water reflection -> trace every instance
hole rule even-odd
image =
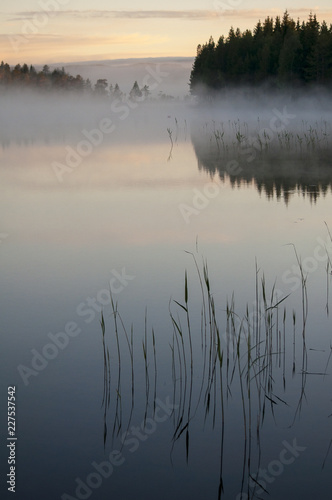
[[[129,148],[133,156],[130,166],[139,162],[133,151],[148,155],[162,144],[166,147],[157,161],[166,167],[176,159],[177,148],[181,142],[186,142],[189,130],[199,169],[211,175],[218,174],[222,180],[229,179],[233,187],[253,184],[259,193],[263,193],[270,199],[284,200],[287,205],[294,193],[301,193],[313,202],[331,191],[331,125],[328,115],[328,103],[316,109],[300,109],[300,104],[288,106],[291,112],[286,126],[277,122],[272,110],[261,105],[246,107],[245,102],[232,109],[229,103],[222,102],[213,110],[182,104],[175,105],[156,103],[149,103],[128,111],[128,115],[114,114],[108,104],[97,100],[84,100],[77,98],[69,101],[43,98],[38,99],[34,94],[30,96],[9,96],[8,101],[3,104],[3,115],[6,126],[1,129],[1,143],[4,151],[13,150],[7,157],[16,163],[25,161],[15,157],[25,157],[27,149],[40,149],[50,167],[55,163],[65,166],[59,179],[66,184],[74,182],[68,171],[84,170],[84,164],[103,160],[107,169],[111,161],[113,169],[117,163],[123,163],[123,159],[114,159],[113,151],[121,149],[125,157]],[[50,169],[47,174],[44,168],[43,179],[58,181],[55,172]],[[91,154],[82,153],[72,170],[68,166],[87,146]],[[94,170],[89,167],[88,175],[92,180]],[[75,185],[82,180],[75,174]],[[68,161],[68,147],[72,153]],[[129,183],[133,173],[126,177]],[[105,129],[105,119],[109,125]],[[42,161],[38,157],[36,165]]]
[[[243,185],[254,185],[259,193],[264,193],[268,199],[283,199],[287,204],[294,193],[301,193],[312,202],[331,191],[332,180],[331,169],[331,126],[325,121],[313,125],[302,123],[300,127],[296,126],[290,130],[274,134],[270,131],[270,136],[263,127],[266,139],[262,138],[259,129],[251,130],[248,125],[236,121],[225,123],[212,122],[206,123],[196,122],[192,128],[191,139],[197,159],[199,170],[206,171],[212,176],[218,174],[221,180],[229,179],[233,188]]]
[[[323,309],[328,312],[330,275],[326,260],[312,261],[320,237],[318,259],[324,258],[324,248],[330,248],[330,240],[320,238],[324,219],[330,224],[331,196],[327,196],[313,208],[308,201],[313,190],[315,199],[329,189],[328,161],[322,152],[326,144],[322,138],[319,154],[298,150],[299,158],[309,158],[302,166],[290,147],[282,162],[272,144],[249,163],[235,144],[246,131],[231,123],[230,142],[224,150],[219,124],[210,142],[203,135],[192,138],[197,151],[185,140],[192,121],[179,115],[179,110],[158,110],[158,116],[134,112],[114,133],[59,182],[52,168],[53,161],[64,163],[67,145],[77,149],[84,128],[92,131],[109,110],[75,107],[71,117],[63,106],[40,114],[35,130],[29,112],[22,121],[14,118],[15,128],[4,120],[4,141],[7,127],[12,146],[4,150],[1,171],[2,231],[9,235],[1,246],[3,298],[3,327],[8,355],[5,362],[7,373],[17,374],[18,363],[30,364],[32,347],[38,350],[49,341],[46,333],[59,331],[68,320],[79,321],[83,334],[31,384],[34,395],[21,384],[21,416],[27,415],[25,449],[20,468],[22,490],[35,499],[38,495],[29,488],[33,471],[40,470],[45,482],[44,497],[59,498],[64,490],[72,491],[73,482],[94,461],[102,462],[103,452],[110,446],[127,453],[127,466],[117,470],[94,497],[112,496],[155,498],[215,498],[221,495],[234,500],[262,487],[269,490],[277,486],[277,481],[264,487],[259,471],[284,449],[283,441],[308,447],[304,465],[301,459],[278,482],[290,486],[289,496],[306,499],[318,494],[325,499],[330,478],[320,475],[324,457],[326,475],[331,458],[328,443],[331,436],[328,417],[331,413],[328,380],[330,345],[330,326]],[[124,269],[136,280],[120,294],[121,317],[117,303],[104,308],[103,317],[90,328],[85,317],[78,314],[78,306],[105,289],[105,274]],[[311,292],[309,316],[303,315],[301,292],[281,302],[267,285],[264,304],[261,273],[257,277],[261,298],[242,310],[252,295],[255,256],[276,277],[286,296],[296,280]],[[179,209],[183,203],[192,207],[197,191],[203,191],[211,173],[218,177],[221,168],[229,178],[209,204],[186,223]],[[184,250],[192,247],[196,237],[211,261],[212,276],[196,254],[201,280],[189,270],[183,287],[182,278],[187,262]],[[257,186],[262,192],[277,190],[286,199],[289,178],[294,193],[300,184],[309,194],[294,200],[289,206],[258,196]],[[293,268],[294,249],[282,246],[293,240],[307,261],[308,287],[298,268]],[[290,484],[297,468],[313,484],[310,490],[300,480],[292,496]],[[63,443],[63,450],[45,463],[44,445],[51,435],[50,450]],[[31,440],[44,429],[45,439],[31,456]],[[219,165],[237,160],[243,172],[237,173]],[[65,400],[72,424],[69,428],[66,413],[61,421],[58,416]],[[17,140],[34,137],[34,146],[16,147]],[[182,286],[185,291],[172,301],[168,313],[168,297]],[[54,477],[63,477],[66,468],[66,484],[52,483]],[[144,477],[140,486],[127,478]],[[236,296],[225,301],[225,295],[236,289]],[[130,458],[141,441],[141,454]],[[40,127],[51,134],[48,144]],[[49,484],[62,490],[52,495]],[[215,160],[209,164],[209,146]],[[49,404],[40,406],[47,394]],[[283,497],[279,490],[274,498]],[[72,446],[69,460],[68,443]]]
[[[264,451],[269,440],[268,436],[279,426],[287,436],[298,435],[297,425],[303,412],[308,411],[303,402],[310,404],[306,390],[309,376],[318,375],[317,385],[325,378],[332,353],[324,350],[327,359],[320,372],[308,371],[310,352],[307,348],[307,325],[308,303],[306,278],[295,250],[302,282],[299,294],[301,303],[299,317],[294,310],[290,312],[289,296],[281,296],[275,286],[269,287],[262,272],[256,267],[255,302],[246,305],[245,314],[240,312],[233,294],[220,315],[220,304],[215,303],[214,292],[211,288],[208,264],[199,254],[191,254],[196,268],[196,283],[191,285],[201,290],[201,310],[193,308],[191,302],[192,293],[186,270],[182,298],[171,300],[169,306],[171,331],[169,340],[171,369],[162,389],[157,383],[157,370],[160,359],[153,327],[149,329],[146,310],[142,338],[134,338],[132,326],[129,337],[116,304],[112,303],[109,325],[101,316],[101,327],[104,358],[104,447],[107,439],[107,421],[113,428],[111,444],[118,440],[122,448],[134,444],[133,435],[144,441],[159,421],[156,416],[156,402],[159,406],[166,384],[168,393],[172,395],[168,415],[172,422],[168,454],[172,465],[175,454],[177,465],[180,455],[190,469],[196,455],[209,434],[214,442],[219,441],[219,474],[210,478],[215,493],[210,498],[254,499],[269,494],[270,486],[266,482],[262,471]],[[288,437],[282,441],[284,448],[279,454],[280,461],[270,461],[268,471],[272,470],[276,463],[280,469],[294,462],[307,447]],[[235,435],[242,444],[237,450],[236,461],[231,464],[227,462],[232,445],[229,438]],[[131,427],[133,411],[138,400],[141,425],[140,429]],[[329,445],[321,458],[323,469],[330,451]],[[112,370],[110,363],[111,345],[114,353]],[[237,492],[237,497],[228,496],[230,489]],[[111,385],[111,371],[117,380]],[[292,458],[281,459],[287,452]],[[108,413],[111,400],[112,411]],[[273,482],[277,473],[271,476]]]

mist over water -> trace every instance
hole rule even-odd
[[[78,499],[78,479],[83,497],[90,488],[92,499],[121,498],[219,500],[222,487],[225,500],[255,499],[253,477],[270,491],[270,495],[256,485],[260,498],[311,498],[327,498],[330,491],[330,385],[329,381],[331,342],[330,322],[332,242],[327,228],[332,229],[331,160],[331,96],[319,89],[305,92],[275,92],[245,88],[229,90],[214,101],[198,102],[195,98],[166,101],[116,101],[95,97],[10,91],[0,94],[1,204],[0,247],[4,293],[1,300],[3,340],[7,355],[1,369],[7,371],[1,382],[18,385],[20,397],[20,479],[22,498]],[[104,477],[111,450],[121,450],[125,460]],[[123,322],[115,329],[110,290]],[[22,377],[18,365],[34,371]],[[265,484],[262,470],[268,470],[270,482]],[[143,439],[137,438],[136,429],[144,430]],[[163,407],[154,408],[155,395]],[[175,412],[169,411],[166,402],[174,404]]]
[[[200,102],[194,97],[166,102],[159,101],[155,98],[151,101],[142,99],[134,100],[124,100],[93,97],[87,95],[40,93],[36,91],[7,91],[0,94],[1,114],[1,141],[4,146],[12,141],[21,142],[48,140],[64,140],[68,137],[78,137],[83,129],[90,129],[97,126],[104,117],[110,119],[115,129],[122,132],[116,134],[117,140],[128,141],[145,138],[146,141],[167,138],[166,126],[173,125],[169,119],[186,120],[189,126],[205,122],[208,127],[214,124],[237,122],[242,129],[245,124],[248,134],[260,128],[268,127],[273,118],[275,125],[281,124],[276,122],[277,112],[281,115],[285,115],[286,121],[282,123],[289,132],[297,133],[303,130],[303,124],[312,127],[323,122],[329,122],[332,110],[332,96],[322,89],[303,91],[276,92],[246,88],[226,91],[211,102]],[[106,139],[113,137],[113,132]]]
[[[293,192],[300,186],[315,196],[315,190],[330,188],[331,128],[332,99],[329,93],[320,88],[303,91],[268,91],[263,88],[256,89],[247,88],[226,90],[212,101],[203,101],[195,98],[164,101],[156,99],[112,99],[86,95],[7,91],[0,96],[1,115],[0,138],[3,150],[18,145],[23,148],[38,144],[52,147],[40,173],[40,178],[56,179],[54,172],[60,164],[58,179],[62,181],[73,168],[84,163],[90,163],[110,147],[114,150],[121,147],[149,148],[153,144],[164,144],[172,152],[174,145],[191,141],[196,155],[199,170],[204,170],[212,176],[218,173],[221,180],[228,176],[235,182],[255,180],[259,190],[267,187],[266,191],[269,196],[276,185],[277,192]],[[12,169],[22,168],[22,162],[16,162]],[[121,154],[125,156],[129,149],[125,149]]]

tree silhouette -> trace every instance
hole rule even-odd
[[[271,18],[267,17],[264,22],[258,21],[253,31],[247,29],[243,33],[238,29],[230,28],[227,38],[221,36],[216,44],[211,36],[207,43],[197,46],[197,51],[190,77],[190,90],[193,95],[203,95],[207,88],[210,96],[216,90],[243,84],[252,85],[268,82],[272,86],[317,84],[331,86],[332,80],[332,25],[328,26],[324,20],[321,25],[314,14],[310,14],[307,22],[295,22],[286,10],[282,17]]]
[[[138,98],[142,97],[142,92],[139,88],[137,81],[135,81],[133,86],[129,94],[129,98],[132,100],[136,100]]]

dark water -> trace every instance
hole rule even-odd
[[[99,144],[76,166],[58,178],[52,166],[56,160],[64,165],[68,147],[77,149],[79,139],[39,141],[22,145],[14,142],[2,150],[1,195],[2,371],[2,470],[8,474],[7,386],[15,386],[16,420],[16,499],[146,498],[174,499],[330,498],[331,438],[331,367],[330,280],[332,244],[328,229],[332,228],[331,163],[326,153],[328,142],[307,150],[284,149],[277,143],[255,150],[255,158],[249,162],[231,138],[226,150],[209,127],[174,109],[165,111],[156,131],[143,136],[153,119],[134,115],[138,139],[128,138],[118,129],[114,139]],[[3,498],[12,498],[3,478]],[[101,323],[101,310],[105,321],[104,344]],[[236,161],[237,170],[231,170],[228,161]]]

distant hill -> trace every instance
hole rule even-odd
[[[79,74],[85,79],[89,78],[93,85],[99,79],[107,79],[109,84],[118,84],[123,92],[128,93],[136,79],[138,83],[142,87],[143,79],[148,73],[147,68],[156,69],[158,64],[161,72],[169,73],[167,77],[163,77],[155,90],[152,90],[152,95],[158,95],[158,91],[177,97],[182,97],[189,94],[189,80],[190,74],[195,57],[165,57],[163,58],[140,58],[92,61],[64,63],[50,64],[51,70],[60,67],[64,67],[67,72],[75,76]]]

